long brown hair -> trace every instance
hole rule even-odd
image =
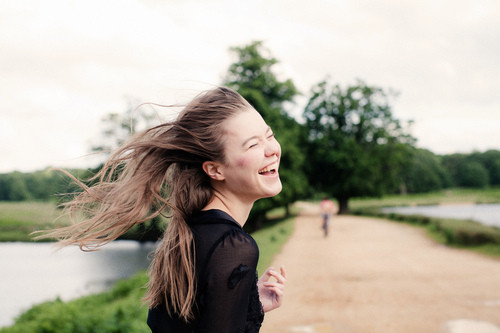
[[[190,102],[173,122],[161,124],[133,137],[113,154],[94,178],[97,183],[89,187],[79,182],[84,190],[66,205],[73,220],[77,214],[84,217],[81,222],[46,233],[43,237],[56,237],[62,246],[77,245],[84,250],[93,250],[115,239],[135,225],[146,221],[166,211],[171,217],[161,243],[157,247],[149,272],[150,278],[145,299],[151,307],[168,304],[173,312],[186,321],[192,318],[196,292],[193,237],[185,219],[205,207],[213,196],[213,190],[209,178],[202,169],[202,163],[206,161],[224,162],[224,121],[236,113],[252,107],[238,93],[224,86],[202,93]]]

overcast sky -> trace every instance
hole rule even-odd
[[[352,84],[358,78],[370,84],[401,93],[392,106],[395,118],[415,121],[412,133],[418,140],[417,146],[442,154],[500,149],[500,0],[419,0],[309,1],[273,0],[257,1],[139,0],[16,0],[0,2],[0,172],[40,170],[48,166],[77,167],[93,166],[96,160],[85,156],[102,131],[101,118],[111,112],[123,112],[131,99],[168,104],[184,102],[199,92],[219,84],[228,67],[235,59],[228,49],[260,39],[280,63],[275,69],[281,78],[291,78],[305,97],[297,100],[296,111],[302,107],[311,87],[328,75],[333,83]]]

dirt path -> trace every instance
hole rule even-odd
[[[415,332],[500,333],[500,260],[491,259],[466,251],[447,248],[426,238],[422,229],[378,219],[349,216],[334,216],[328,239],[322,236],[318,207],[310,204],[305,204],[301,214],[296,220],[295,232],[274,261],[275,268],[283,263],[287,269],[288,279],[285,301],[281,308],[267,314],[261,332],[265,333],[296,332],[310,333],[319,332],[358,332],[367,333],[386,332],[410,333]]]

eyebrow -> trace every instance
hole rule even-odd
[[[248,142],[252,140],[253,139],[257,139],[260,137],[256,135],[254,136],[253,136],[247,139],[242,143],[242,147],[246,146]],[[266,135],[270,130],[272,133],[272,130],[270,126],[267,126]]]

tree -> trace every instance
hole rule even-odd
[[[498,152],[490,150],[484,153],[475,152],[470,154],[454,154],[446,155],[442,157],[444,167],[450,174],[453,182],[453,186],[466,187],[484,187],[493,184],[497,181],[498,173],[500,169],[497,169],[500,159]]]
[[[454,154],[450,154],[442,156],[442,164],[446,171],[447,171],[451,178],[452,182],[451,186],[453,187],[460,186],[459,176],[459,172],[458,170],[460,165],[464,162],[466,158],[465,154],[456,153]]]
[[[402,183],[402,171],[408,164],[415,139],[407,133],[401,122],[393,117],[389,99],[395,93],[388,94],[378,87],[370,86],[359,80],[354,85],[343,88],[338,85],[331,85],[325,80],[312,87],[310,98],[304,111],[309,143],[308,150],[309,181],[317,188],[336,198],[339,205],[339,214],[347,213],[349,198],[361,196],[377,196],[396,188]]]
[[[132,136],[131,135],[145,129],[151,127],[157,118],[156,114],[151,110],[147,110],[143,107],[137,107],[142,105],[136,100],[128,100],[126,110],[122,113],[113,112],[106,115],[101,119],[103,128],[100,142],[96,143],[91,146],[91,151],[96,152],[102,152],[108,155],[115,149],[121,145]]]
[[[487,170],[489,177],[489,185],[500,185],[500,151],[496,150],[489,150],[483,153],[477,152],[472,153],[468,158],[468,159],[476,161],[482,164],[483,167]]]
[[[304,128],[286,112],[286,103],[291,103],[298,92],[291,79],[280,80],[272,68],[278,62],[263,45],[261,41],[256,41],[242,47],[234,47],[230,49],[237,56],[237,60],[230,66],[224,79],[223,84],[236,90],[258,111],[273,130],[282,147],[282,154],[279,174],[283,184],[283,190],[279,195],[273,198],[260,200],[255,204],[247,224],[250,228],[258,226],[263,220],[266,211],[274,207],[283,206],[287,207],[292,203],[306,195],[307,189],[307,179],[303,171],[305,156],[301,148],[306,140]]]
[[[489,171],[490,175],[490,185],[492,185],[496,186],[500,185],[500,159],[495,159],[497,160],[492,161]]]
[[[457,167],[457,177],[458,185],[462,187],[479,188],[486,187],[489,183],[489,177],[488,172],[484,166],[480,162],[470,159],[466,159]]]
[[[441,161],[440,157],[430,151],[423,149],[416,149],[408,169],[403,170],[403,177],[408,193],[422,193],[437,190],[448,187],[451,183],[451,179],[450,176],[443,167]]]
[[[122,113],[111,112],[102,118],[103,128],[101,142],[93,145],[90,149],[95,152],[101,152],[108,156],[114,150],[120,146],[134,134],[151,127],[159,122],[158,116],[154,110],[145,108],[145,104],[141,104],[136,100],[128,100],[126,110]],[[161,216],[156,216],[150,220],[135,226],[117,239],[131,239],[141,241],[157,241],[163,232],[165,226]],[[94,175],[102,168],[102,164],[99,166],[89,170],[87,180],[83,181],[88,185],[93,185],[89,179]],[[68,198],[62,198],[67,200]]]
[[[21,172],[15,171],[10,173],[0,175],[0,200],[11,201],[22,201],[26,200],[31,199],[31,195],[26,185],[25,178]]]

